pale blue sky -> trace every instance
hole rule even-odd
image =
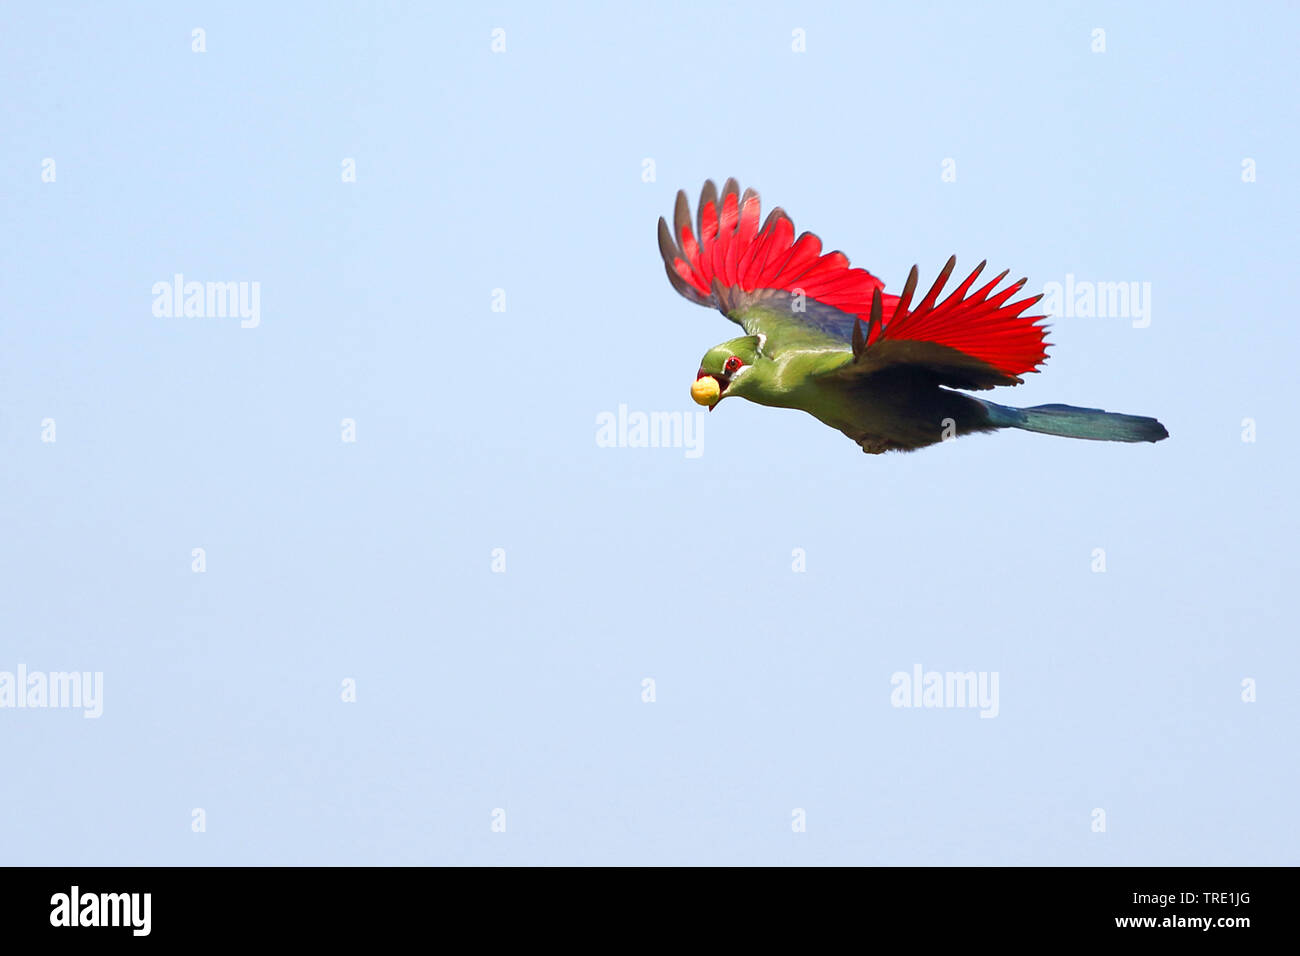
[[[459,7],[393,3],[279,12],[258,4],[7,5],[0,23],[0,671],[103,671],[103,713],[0,708],[0,862],[25,864],[462,863],[1250,864],[1298,862],[1295,440],[1297,129],[1294,7],[1099,3],[808,8],[800,3]],[[950,254],[1044,284],[1076,280],[1151,282],[1151,326],[1116,318],[1058,318],[1046,372],[992,397],[1009,405],[1067,402],[1160,417],[1173,437],[1157,446],[1110,445],[1010,432],[876,458],[806,416],[730,401],[705,420],[700,458],[676,449],[598,448],[594,421],[603,410],[692,411],[687,392],[701,355],[735,327],[676,296],[663,276],[654,231],[678,190],[733,176],[898,289],[913,262],[931,277]],[[892,673],[925,670],[998,672],[1000,714],[890,707]],[[260,283],[262,322],[153,316],[151,286],[173,277]],[[357,442],[340,441],[341,419],[356,419]],[[206,29],[206,53],[191,52],[192,28]]]

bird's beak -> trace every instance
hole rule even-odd
[[[698,404],[707,407],[711,412],[719,401],[724,386],[715,376],[705,373],[702,368],[698,373],[697,377],[690,390],[692,399]]]

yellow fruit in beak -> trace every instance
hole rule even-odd
[[[709,375],[705,375],[698,378],[692,385],[690,390],[692,398],[697,404],[712,408],[719,400],[721,389],[716,379]]]

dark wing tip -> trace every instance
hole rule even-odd
[[[665,219],[661,216],[658,223],[658,245],[664,263],[666,274],[672,286],[680,295],[697,304],[708,305],[708,301],[678,274],[674,260],[686,258],[676,244]]]
[[[775,225],[778,220],[783,219],[791,223],[791,230],[793,234],[793,223],[782,207],[777,206],[772,208],[764,221],[760,232],[766,232]]]
[[[672,260],[680,254],[673,236],[665,219],[661,216],[658,221],[658,242],[660,252],[666,263],[671,264]]]
[[[715,218],[718,214],[717,205],[717,189],[712,179],[704,181],[696,214],[696,230],[697,238],[702,237],[704,232],[703,225],[703,216],[706,205],[713,204]]]
[[[674,237],[680,242],[685,227],[689,227],[690,219],[689,201],[684,191],[679,189],[676,196],[674,212],[674,225],[673,229]]]
[[[898,319],[906,316],[919,278],[919,268],[914,264],[911,269],[891,319],[890,328],[893,329],[895,324]]]

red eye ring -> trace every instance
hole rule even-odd
[[[733,374],[743,366],[742,360],[738,357],[733,355],[727,359],[724,365],[724,372],[727,374]]]

